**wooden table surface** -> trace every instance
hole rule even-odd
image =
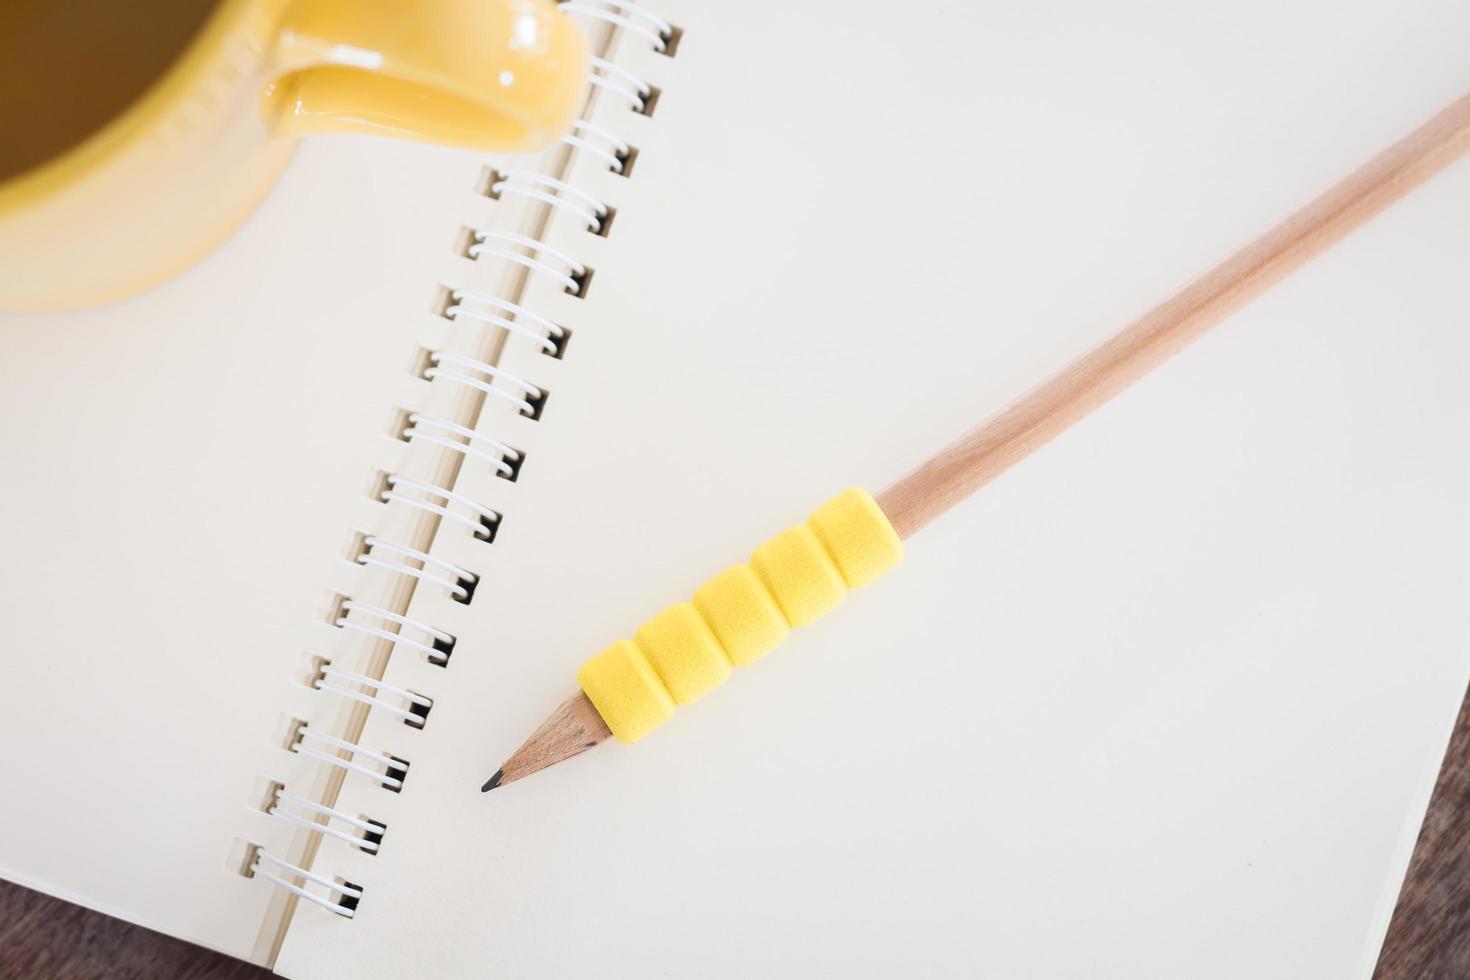
[[[1462,980],[1470,975],[1470,806],[1470,696],[1466,695],[1374,976],[1374,980]],[[271,975],[268,971],[0,880],[0,979],[42,977],[57,980],[75,980],[186,977],[192,980],[260,980]]]
[[[1374,980],[1460,980],[1470,976],[1470,693],[1465,694],[1437,783],[1374,975]]]
[[[0,881],[0,980],[95,980],[100,977],[115,980],[183,978],[190,980],[263,980],[272,976],[269,971],[4,881]]]

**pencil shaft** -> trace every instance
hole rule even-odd
[[[902,539],[910,536],[1115,395],[1254,298],[1470,150],[1470,96],[1465,96],[1348,176],[1318,198],[982,424],[978,425],[877,496],[877,501]]]
[[[876,501],[898,535],[906,539],[1118,393],[1209,329],[1470,150],[1470,98],[1468,94],[1357,170],[1315,200],[985,422],[978,425],[877,496]],[[610,737],[610,730],[585,694],[578,694],[564,703],[483,787],[488,790],[575,755]]]

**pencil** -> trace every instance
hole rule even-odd
[[[787,530],[757,551],[750,564],[729,569],[695,594],[695,602],[672,607],[648,622],[635,640],[613,645],[584,666],[578,677],[583,690],[562,703],[482,787],[485,792],[587,751],[612,736],[633,742],[672,713],[675,704],[688,703],[723,680],[731,665],[742,665],[781,641],[788,627],[801,625],[835,605],[847,587],[858,587],[897,561],[901,540],[907,539],[1393,203],[1470,150],[1470,95],[1464,96],[1258,238],[962,436],[875,497],[853,490],[823,506],[807,525]]]

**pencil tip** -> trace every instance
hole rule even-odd
[[[503,769],[500,769],[482,785],[482,792],[487,792],[499,786],[503,777]]]

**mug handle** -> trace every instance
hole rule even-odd
[[[287,5],[276,38],[276,79],[266,88],[266,112],[284,134],[368,133],[420,140],[479,150],[512,152],[542,148],[566,131],[586,91],[587,46],[576,25],[547,0],[296,0]]]

